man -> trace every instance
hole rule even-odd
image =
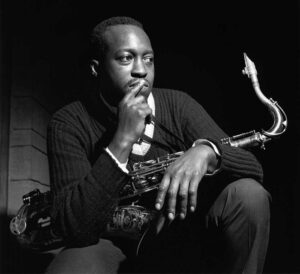
[[[92,33],[93,57],[90,63],[90,72],[94,79],[95,91],[89,99],[73,102],[56,112],[49,124],[48,145],[52,190],[54,196],[52,216],[66,241],[66,248],[57,256],[48,269],[48,273],[116,273],[124,271],[153,272],[200,272],[201,268],[230,273],[262,273],[269,235],[269,195],[261,185],[263,174],[261,166],[252,153],[243,149],[221,144],[220,140],[227,136],[195,100],[183,92],[154,88],[154,52],[149,38],[140,23],[129,17],[113,17],[102,22],[95,27]],[[133,239],[107,236],[107,226],[118,203],[119,193],[130,180],[129,172],[133,163],[153,159],[179,151],[185,151],[165,172],[156,195],[148,206],[154,208],[158,216],[151,224],[153,238],[146,240],[142,252],[136,257],[132,256]],[[202,257],[209,259],[202,262]]]

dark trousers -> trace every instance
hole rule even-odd
[[[49,267],[47,273],[143,273],[240,273],[262,273],[268,245],[270,224],[270,195],[260,184],[251,179],[240,179],[229,184],[218,191],[213,192],[210,190],[219,188],[204,187],[199,190],[197,211],[189,216],[185,221],[177,220],[165,226],[162,232],[155,237],[146,237],[142,245],[140,255],[136,257],[131,256],[130,249],[134,249],[136,243],[124,243],[101,239],[97,245],[81,248],[66,248],[57,255]]]

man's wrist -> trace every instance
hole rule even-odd
[[[212,165],[209,165],[208,169],[208,173],[205,175],[215,175],[220,169],[221,155],[219,150],[216,145],[212,142],[206,139],[199,139],[195,141],[192,146],[193,147],[200,145],[205,145],[209,147],[213,150],[216,161],[214,165],[213,166],[215,167],[212,167]]]
[[[122,163],[126,162],[128,158],[132,148],[132,143],[123,139],[114,138],[110,144],[109,143],[108,148],[118,160],[121,164]]]
[[[115,156],[110,150],[107,146],[105,149],[106,151],[110,156],[117,164],[122,170],[123,172],[128,173],[128,171],[126,167],[127,165],[128,160],[124,163],[119,162],[119,161]]]

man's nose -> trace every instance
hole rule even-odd
[[[142,59],[138,58],[140,59],[137,59],[134,63],[132,70],[132,76],[135,77],[146,77],[147,73],[147,69]]]

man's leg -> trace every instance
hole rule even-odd
[[[61,251],[54,259],[48,268],[46,272],[48,274],[77,274],[75,273],[82,274],[84,273],[89,274],[96,274],[103,273],[108,274],[110,273],[115,274],[121,272],[122,264],[126,261],[126,257],[119,247],[113,244],[111,240],[101,239],[98,244],[86,247],[76,248],[67,248]]]
[[[228,273],[262,273],[269,240],[270,218],[270,194],[258,183],[252,179],[240,179],[228,185],[220,194],[210,209],[207,215],[207,225],[208,229],[216,229],[223,234],[225,243],[225,253],[224,264]]]

